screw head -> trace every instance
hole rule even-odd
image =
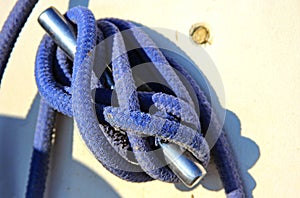
[[[189,33],[192,39],[196,44],[201,44],[199,45],[206,44],[211,44],[211,38],[210,29],[208,25],[203,23],[197,23],[193,25],[192,25],[190,29]]]

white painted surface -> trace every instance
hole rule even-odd
[[[206,22],[212,27],[213,44],[205,48],[216,64],[223,81],[226,97],[226,108],[235,113],[241,122],[241,133],[245,138],[239,136],[239,123],[234,121],[230,131],[234,144],[249,192],[254,188],[253,193],[254,197],[296,197],[300,187],[300,159],[300,132],[300,93],[299,89],[300,79],[300,26],[299,22],[300,2],[296,0],[262,1],[257,0],[249,1],[180,1],[176,2],[170,0],[164,1],[100,1],[90,0],[89,7],[97,18],[108,17],[115,17],[134,20],[150,27],[161,27],[176,30],[187,35],[191,25],[197,22]],[[48,7],[53,5],[63,12],[67,10],[68,1],[40,1],[21,34],[13,53],[1,85],[0,100],[0,189],[1,197],[20,197],[24,195],[28,173],[37,106],[36,102],[31,106],[37,92],[33,75],[35,53],[43,32],[36,21],[38,14]],[[77,128],[73,129],[72,120],[61,118],[57,144],[54,150],[55,158],[52,163],[52,170],[47,187],[47,197],[192,197],[225,197],[217,180],[212,179],[205,184],[189,192],[180,191],[173,185],[156,181],[142,184],[133,184],[119,179],[108,172],[95,160],[81,141]],[[4,22],[15,1],[0,1],[0,25]],[[258,150],[253,141],[259,146],[260,155],[257,161]],[[231,113],[230,119],[235,120]]]

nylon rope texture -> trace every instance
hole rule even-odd
[[[230,146],[223,130],[205,94],[184,68],[175,61],[170,53],[158,48],[149,36],[132,22],[110,18],[96,21],[92,13],[87,8],[77,7],[66,12],[66,17],[77,26],[77,47],[73,64],[47,35],[43,37],[37,53],[35,72],[36,81],[40,95],[42,96],[34,140],[34,146],[27,188],[26,197],[43,197],[48,170],[48,165],[51,148],[51,143],[56,111],[68,116],[74,117],[82,137],[88,147],[103,166],[112,173],[123,179],[134,182],[146,182],[154,179],[174,183],[179,181],[176,175],[168,168],[162,165],[161,158],[151,151],[157,149],[157,141],[166,141],[174,143],[188,150],[202,165],[207,166],[209,161],[210,149],[213,156],[223,183],[227,197],[245,197],[243,187]],[[36,1],[19,0],[2,28],[0,40],[0,58],[1,78],[14,44]],[[150,62],[166,81],[170,90],[163,89],[151,92],[141,91],[136,86],[132,70],[134,66],[146,62]],[[103,62],[111,65],[114,84],[114,91],[110,90],[95,71],[94,65],[95,53],[103,56]],[[202,134],[205,134],[209,124],[212,124],[214,129],[222,132],[213,148],[209,148],[207,143]],[[190,85],[195,93],[200,113],[198,118],[195,108],[195,103],[183,83],[174,70],[179,71]],[[128,31],[131,38],[139,48],[139,53],[127,53],[127,41],[120,32]],[[96,46],[107,38],[111,38],[112,43],[108,46],[104,45]],[[153,114],[147,111],[153,104],[158,110]],[[116,104],[112,104],[111,96],[116,95]],[[22,18],[21,22],[13,23],[17,18]],[[133,157],[136,163],[131,163]]]

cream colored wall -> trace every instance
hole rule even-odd
[[[108,17],[116,17],[133,20],[151,27],[161,27],[171,29],[187,35],[191,25],[197,22],[206,22],[212,27],[213,45],[204,47],[215,63],[223,81],[226,97],[226,108],[235,113],[241,121],[241,141],[234,144],[235,150],[239,157],[240,166],[244,168],[244,175],[250,192],[254,188],[253,193],[254,197],[297,197],[300,186],[300,132],[300,91],[299,87],[300,81],[300,20],[300,2],[296,0],[285,1],[281,0],[275,1],[268,0],[264,1],[255,0],[241,1],[234,0],[226,1],[176,1],[166,0],[138,1],[134,0],[126,1],[102,1],[90,0],[89,7],[97,18]],[[5,193],[6,197],[20,197],[24,194],[29,167],[33,133],[37,106],[35,101],[31,112],[29,110],[37,92],[33,75],[35,53],[43,32],[36,21],[38,14],[48,7],[53,5],[63,12],[67,11],[68,1],[49,0],[38,3],[21,34],[8,65],[1,85],[0,102],[0,193]],[[223,190],[212,191],[206,188],[219,189],[220,185],[216,179],[214,185],[199,186],[191,191],[180,191],[172,185],[156,181],[142,184],[135,184],[123,181],[112,175],[101,166],[91,155],[80,138],[79,133],[75,126],[74,133],[72,120],[61,117],[57,144],[54,153],[55,157],[52,164],[52,172],[49,178],[47,193],[48,197],[98,197],[102,196],[123,197],[193,197],[224,197]],[[4,22],[15,1],[2,1],[0,3],[0,25]],[[233,128],[239,128],[238,122]],[[245,172],[249,167],[249,174]],[[9,145],[19,145],[13,147]]]

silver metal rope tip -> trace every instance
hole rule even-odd
[[[197,159],[193,160],[192,160],[183,155],[184,151],[177,145],[176,144],[159,142],[160,147],[161,147],[164,154],[165,159],[167,162],[169,167],[173,172],[182,182],[184,184],[188,187],[191,188],[197,185],[198,185],[202,178],[206,175],[206,171],[204,167],[200,164],[199,163],[195,163]],[[190,158],[193,158],[191,154]]]
[[[53,7],[50,7],[43,12],[42,12],[38,18],[38,22],[59,47],[68,55],[71,60],[73,60],[75,56],[76,48],[76,37],[73,28],[66,19],[58,10]]]

